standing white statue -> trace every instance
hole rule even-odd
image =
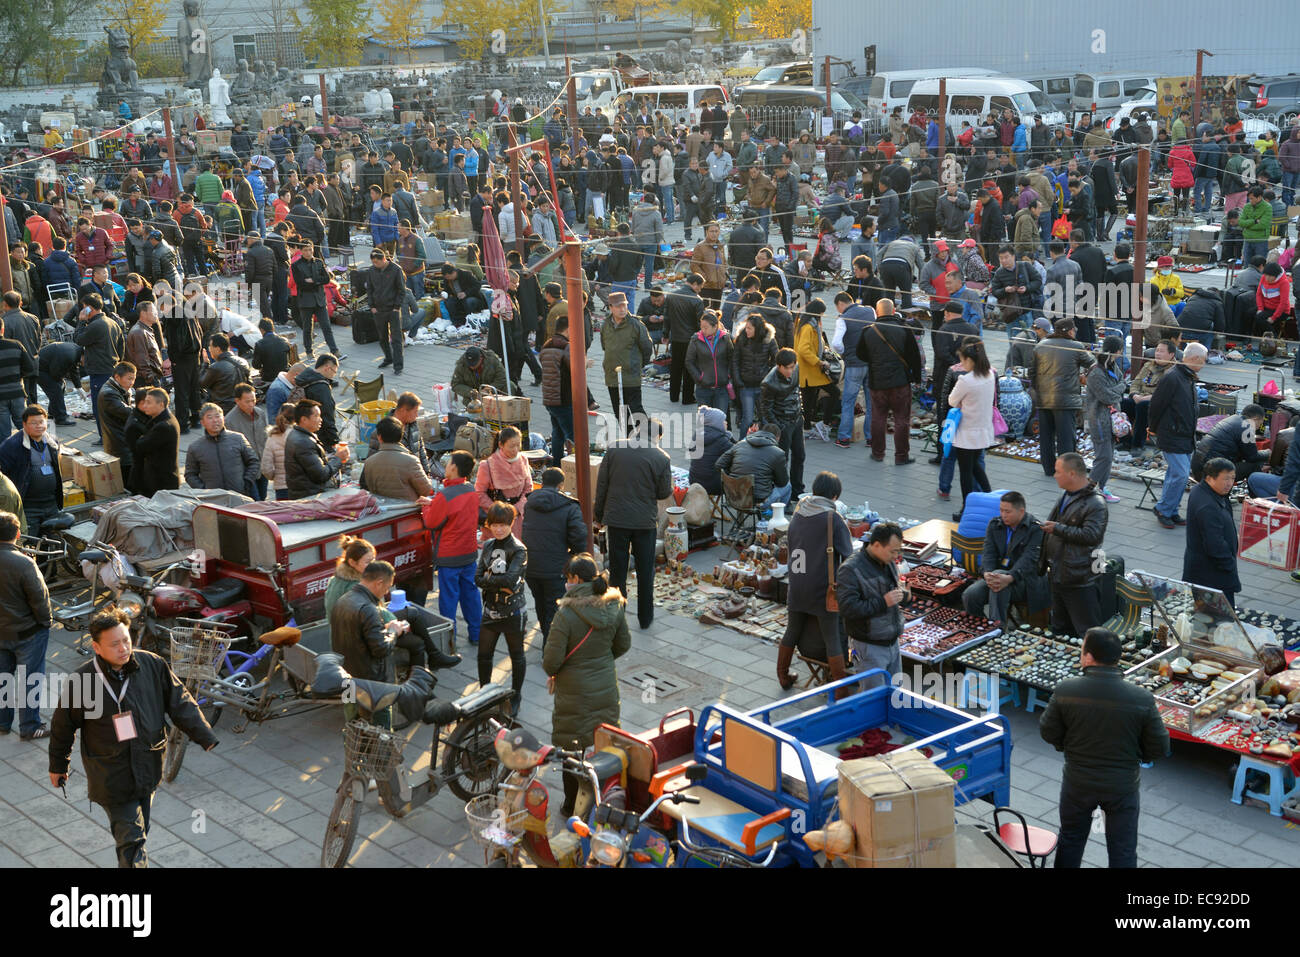
[[[380,94],[378,90],[372,88],[363,95],[363,99],[364,111],[368,114],[378,113],[381,108],[382,102]]]
[[[391,112],[393,108],[393,97],[389,89],[386,86],[379,91],[381,102],[381,109]]]
[[[231,125],[232,121],[226,110],[232,101],[229,93],[230,85],[222,76],[218,68],[213,73],[209,81],[210,104],[212,108],[212,121],[214,125]]]

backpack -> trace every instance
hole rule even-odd
[[[491,431],[486,427],[470,422],[462,425],[457,429],[453,445],[453,450],[469,452],[477,460],[485,458],[493,452],[493,436]]]
[[[864,145],[864,133],[861,124],[853,124],[848,128],[846,137],[848,142],[855,146],[859,146]]]

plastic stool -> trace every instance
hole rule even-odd
[[[1273,816],[1282,817],[1281,807],[1284,801],[1293,794],[1300,793],[1300,788],[1289,766],[1270,761],[1263,761],[1244,754],[1240,759],[1230,801],[1241,806],[1247,797],[1262,801],[1268,805]],[[1247,772],[1255,769],[1269,778],[1269,789],[1267,793],[1246,790]]]
[[[1033,713],[1036,707],[1041,708],[1045,708],[1051,696],[1049,692],[1040,692],[1033,687],[1029,687],[1025,703],[1025,709],[1026,713]]]
[[[1020,695],[1018,686],[1004,678],[975,671],[968,671],[963,674],[962,682],[959,687],[956,708],[967,708],[973,704],[995,714],[999,713],[1002,704],[1010,702],[1018,707],[1020,703]],[[999,694],[996,702],[983,696],[982,690],[988,687],[990,682],[995,676],[998,681]]]

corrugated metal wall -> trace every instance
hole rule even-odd
[[[1206,74],[1300,72],[1300,45],[1295,30],[1273,16],[1277,29],[1270,28],[1246,8],[1194,0],[1087,0],[1083,4],[1052,0],[905,0],[893,3],[873,3],[862,0],[813,0],[813,52],[817,58],[828,54],[852,61],[862,73],[864,46],[877,45],[877,71],[956,66],[982,67],[1013,75],[1030,71],[1107,72],[1154,69],[1161,75],[1189,75],[1195,72],[1195,51],[1200,46],[1216,55],[1206,61]],[[1104,53],[1093,50],[1104,42]]]

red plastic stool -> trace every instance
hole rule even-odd
[[[997,807],[994,811],[994,824],[1000,839],[1014,853],[1024,855],[1028,858],[1031,869],[1037,866],[1045,869],[1047,865],[1047,858],[1056,848],[1059,836],[1051,830],[1029,825],[1023,814],[1009,807]],[[1004,812],[1017,817],[1019,823],[1000,823],[999,815]],[[1035,860],[1040,860],[1041,864],[1035,866]]]

